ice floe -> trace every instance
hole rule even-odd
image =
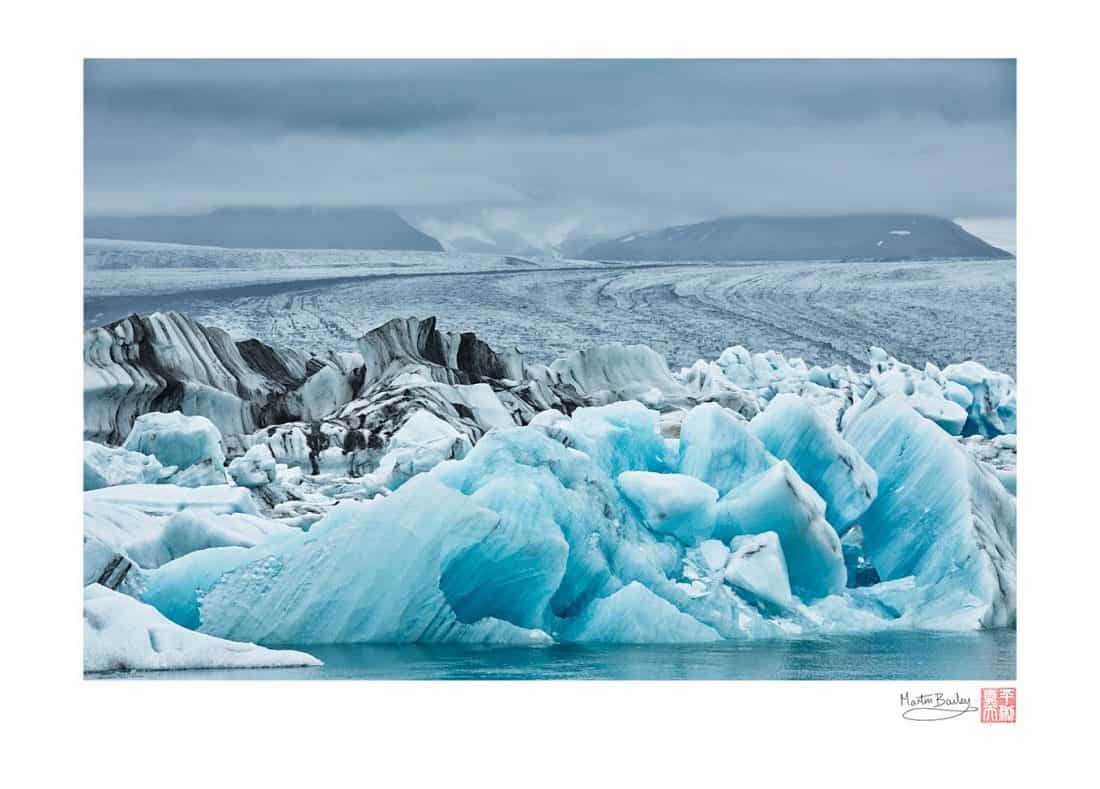
[[[84,670],[89,673],[122,671],[321,666],[322,662],[304,652],[270,649],[250,643],[233,642],[189,630],[167,620],[152,607],[99,585],[93,584],[84,587]]]

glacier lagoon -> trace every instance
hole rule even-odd
[[[296,349],[232,335],[176,312],[131,317],[85,333],[85,664],[90,676],[185,676],[205,666],[204,676],[264,677],[891,678],[1008,678],[1015,665],[1015,381],[974,361],[937,366],[928,358],[966,359],[942,310],[910,327],[904,361],[856,340],[866,325],[814,328],[836,342],[819,343],[797,309],[766,324],[702,309],[698,296],[652,299],[668,290],[641,269],[611,275],[588,267],[573,273],[599,288],[587,320],[602,310],[621,338],[649,320],[648,335],[723,343],[721,351],[676,370],[652,347],[563,336],[552,341],[575,348],[545,365],[516,350],[496,351],[476,334],[441,332],[434,318],[389,320],[342,344],[350,327],[335,309],[318,325],[289,298],[263,336],[294,332],[309,344],[330,340],[327,351]],[[960,262],[892,267],[906,281],[957,275],[963,293],[1008,270]],[[808,359],[724,344],[722,339],[762,328],[780,347],[806,350]],[[1003,358],[1004,338],[971,313],[969,335],[983,358]],[[257,306],[232,289],[219,315],[247,321]],[[482,302],[451,312],[500,316],[516,307]],[[438,270],[398,281],[424,283],[439,300]],[[316,283],[331,305],[349,282]],[[697,268],[705,283],[740,269]],[[621,308],[641,313],[635,323],[614,324]],[[701,312],[687,331],[674,317]],[[880,293],[906,293],[894,276]],[[938,339],[924,331],[933,324],[950,331]],[[855,278],[884,275],[872,266]]]
[[[233,679],[238,680],[829,680],[943,680],[947,681],[1016,680],[1016,630],[1003,629],[968,633],[880,633],[872,635],[756,642],[724,642],[700,645],[556,645],[536,648],[425,644],[401,645],[340,645],[301,647],[325,662],[321,667],[179,671],[134,671],[88,674],[89,678],[119,680]]]

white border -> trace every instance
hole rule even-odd
[[[1090,231],[1095,224],[1094,26],[1070,4],[985,2],[668,3],[645,10],[640,3],[456,3],[116,2],[86,4],[22,5],[5,11],[3,156],[6,229],[4,439],[5,728],[10,785],[117,783],[164,786],[406,784],[596,785],[709,783],[947,785],[1014,783],[1036,767],[1047,780],[1082,758],[1095,654],[1082,639],[1095,632],[1086,584],[1095,574],[1097,517],[1085,498],[1097,486],[1094,455],[1096,269]],[[1019,724],[985,727],[973,721],[906,724],[895,708],[899,688],[926,689],[930,683],[586,683],[86,683],[81,681],[77,573],[79,373],[76,363],[80,321],[82,56],[362,57],[367,56],[948,56],[1019,57],[1019,362],[1024,446],[1021,462]]]

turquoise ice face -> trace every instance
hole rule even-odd
[[[711,403],[686,414],[678,442],[660,436],[660,415],[635,402],[579,410],[571,417],[547,412],[528,426],[490,431],[464,457],[415,476],[390,495],[367,502],[342,502],[307,532],[271,537],[258,545],[198,551],[148,573],[144,599],[171,619],[215,636],[260,643],[463,642],[519,643],[697,641],[907,628],[972,628],[1008,624],[1014,620],[1015,503],[996,477],[982,468],[948,434],[901,398],[885,398],[861,408],[841,436],[827,421],[788,398],[779,397],[752,424]],[[881,572],[883,582],[850,590],[838,530],[859,519],[863,553]]]

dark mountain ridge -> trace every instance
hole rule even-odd
[[[586,259],[637,260],[790,260],[847,259],[892,260],[965,257],[988,258],[1012,258],[1011,254],[981,240],[950,220],[932,216],[909,214],[867,214],[857,215],[804,217],[750,216],[730,217],[627,235],[588,246],[579,257]]]
[[[233,207],[216,209],[207,213],[190,215],[85,216],[84,236],[93,238],[187,244],[232,248],[287,249],[374,249],[443,251],[439,241],[413,227],[391,209],[374,207],[318,208]]]

